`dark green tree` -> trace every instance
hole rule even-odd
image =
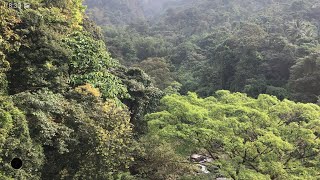
[[[155,86],[162,90],[169,86],[173,81],[173,74],[170,69],[172,69],[166,61],[165,59],[161,58],[149,58],[143,61],[142,61],[138,64],[132,65],[142,69],[151,77],[153,82]]]
[[[320,94],[320,57],[318,53],[316,53],[301,59],[299,59],[297,63],[292,67],[291,72],[290,86],[292,89],[294,97],[299,101],[312,102],[316,103]]]
[[[17,108],[9,97],[4,96],[0,96],[0,164],[1,168],[0,173],[0,179],[40,179],[42,166],[44,162],[44,157],[42,145],[32,139],[32,132],[30,132],[28,125],[28,121],[22,111]],[[17,171],[11,167],[11,159],[18,158],[22,160],[23,163],[21,169]]]
[[[153,85],[150,77],[139,68],[129,68],[121,67],[114,73],[121,79],[128,89],[129,97],[122,99],[122,101],[129,109],[131,113],[131,122],[133,125],[133,129],[136,136],[140,136],[147,132],[147,123],[144,119],[144,116],[148,113],[154,112],[156,109],[162,96],[163,96],[163,92],[157,88]]]
[[[117,107],[114,101],[103,101],[100,96],[100,92],[90,85],[87,85],[78,87],[74,90],[68,93],[67,98],[59,94],[55,94],[49,91],[43,90],[33,93],[26,92],[14,95],[14,101],[17,106],[22,109],[26,115],[29,126],[31,138],[42,146],[46,160],[41,171],[41,178],[46,179],[62,179],[66,178],[81,179],[109,179],[127,169],[132,159],[132,151],[135,147],[131,135],[131,129],[129,112],[125,108]]]

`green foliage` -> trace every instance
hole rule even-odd
[[[294,93],[296,99],[301,101],[312,102],[316,103],[317,99],[317,98],[320,94],[320,61],[320,57],[318,53],[316,54],[311,54],[311,55],[299,60],[292,68],[291,70],[292,74],[292,76],[290,80],[290,84]]]
[[[5,59],[5,55],[0,51],[0,85],[1,89],[0,90],[0,94],[3,94],[7,92],[7,81],[5,72],[9,69],[9,62]]]
[[[293,66],[298,64],[299,60],[318,53],[319,49],[319,37],[318,7],[315,0],[303,1],[288,0],[279,2],[245,1],[236,0],[228,2],[203,0],[199,1],[193,0],[178,2],[173,0],[169,2],[165,1],[145,1],[134,4],[123,2],[123,11],[127,8],[135,8],[136,4],[142,3],[146,14],[154,14],[153,18],[142,21],[131,20],[119,24],[116,20],[112,23],[113,27],[108,26],[104,28],[107,42],[112,56],[119,59],[124,65],[131,66],[142,62],[149,58],[159,57],[167,59],[170,67],[175,67],[171,71],[175,74],[176,80],[182,84],[180,93],[185,94],[189,91],[193,91],[204,97],[212,95],[216,90],[225,89],[235,92],[239,91],[247,93],[252,97],[256,97],[261,93],[269,93],[281,99],[288,97],[294,100],[306,102],[315,102],[316,93],[305,95],[297,89],[304,87],[293,82],[296,78],[293,72]],[[89,10],[96,11],[92,6],[100,5],[119,8],[116,3],[110,2],[110,4],[102,3],[89,3]],[[153,3],[163,7],[162,14],[157,15],[155,10],[149,12]],[[107,13],[117,13],[110,9]],[[155,78],[161,80],[162,74]],[[314,78],[311,84],[317,84]],[[167,6],[162,6],[164,2],[167,2]],[[295,84],[300,87],[291,88]],[[99,22],[99,16],[95,16]],[[116,18],[108,16],[112,19]]]
[[[169,95],[174,94],[178,94],[180,90],[182,85],[178,82],[174,81],[176,82],[173,82],[164,90],[165,94]]]
[[[19,40],[21,38],[12,30],[12,26],[14,26],[18,23],[19,23],[20,19],[15,11],[9,9],[4,6],[4,2],[0,2],[0,9],[2,16],[1,14],[0,21],[0,94],[7,93],[7,87],[8,85],[6,73],[10,68],[10,64],[6,55],[6,53],[15,51],[19,47],[19,43],[15,43],[15,41]]]
[[[89,83],[100,90],[105,98],[122,98],[126,96],[126,87],[122,85],[120,79],[113,75],[109,70],[117,65],[116,61],[112,60],[109,55],[105,50],[106,48],[104,44],[101,40],[95,40],[79,32],[75,32],[67,37],[64,41],[68,47],[72,52],[69,70],[70,80],[73,87],[87,83]]]
[[[136,68],[128,68],[123,67],[118,69],[117,70],[116,75],[121,78],[121,79],[128,89],[128,93],[130,97],[125,98],[121,101],[128,107],[131,113],[131,122],[133,125],[133,129],[136,134],[134,135],[139,136],[146,133],[147,128],[147,124],[145,120],[144,121],[144,116],[148,113],[154,112],[158,105],[160,100],[164,93],[153,85],[149,76],[140,69]]]
[[[144,18],[144,15],[140,5],[140,0],[133,0],[129,1],[123,0],[110,0],[106,1],[92,0],[88,0],[84,3],[89,7],[87,10],[87,14],[89,14],[90,18],[94,20],[97,24],[102,25],[107,25],[116,24],[123,25],[130,22],[139,20]]]
[[[289,97],[289,93],[286,89],[277,87],[269,86],[268,86],[266,90],[266,94],[272,95],[277,97],[281,100],[282,100]]]
[[[79,28],[80,20],[69,20],[69,14],[59,10],[59,6],[52,7],[52,3],[47,4],[50,9],[46,7],[40,7],[36,10],[30,9],[23,11],[19,14],[21,21],[19,25],[14,26],[14,31],[20,36],[24,38],[19,41],[21,45],[18,51],[7,53],[11,68],[8,74],[9,86],[9,90],[11,94],[22,92],[26,90],[37,90],[46,87],[55,92],[63,93],[67,91],[69,86],[75,87],[86,83],[90,83],[99,88],[105,98],[114,98],[126,96],[126,88],[121,83],[119,79],[110,73],[110,68],[114,67],[116,63],[110,58],[102,41],[94,39],[85,32],[76,32],[69,34],[70,32]],[[77,7],[80,1],[74,4],[76,7],[68,7],[72,5],[66,1],[66,5],[60,8],[72,9]],[[83,17],[79,15],[77,18]]]
[[[161,88],[159,89],[164,89],[170,85],[173,81],[173,76],[171,70],[170,72],[170,68],[169,64],[164,60],[166,59],[158,58],[148,58],[148,59],[143,61],[138,64],[134,65],[144,70],[146,73],[152,77],[152,80],[156,87]]]
[[[182,157],[175,153],[174,149],[174,145],[168,143],[164,141],[158,136],[145,136],[140,139],[140,145],[142,149],[140,151],[137,155],[135,163],[133,167],[138,175],[139,178],[146,179],[162,180],[166,179],[178,179],[183,176],[190,175],[194,175],[196,171],[196,165],[192,164],[187,161]]]
[[[83,0],[75,0],[71,1],[67,0],[57,0],[53,1],[49,0],[43,0],[42,3],[43,3],[49,8],[59,8],[59,9],[64,15],[70,27],[74,30],[78,30],[82,29],[81,22],[82,24],[83,18],[83,13],[85,9],[83,5],[82,6]]]
[[[163,57],[168,55],[171,51],[171,44],[167,42],[163,39],[158,37],[151,36],[143,32],[139,32],[139,28],[139,24],[132,24],[126,28],[104,27],[104,33],[107,45],[108,45],[108,49],[112,55],[114,57],[120,60],[121,63],[129,66],[133,64],[138,63],[150,57]]]
[[[31,9],[9,9],[1,3],[0,32],[0,95],[4,94],[0,99],[0,149],[1,179],[110,179],[129,178],[128,169],[133,159],[133,150],[137,147],[132,135],[132,126],[130,122],[130,113],[118,98],[128,98],[126,88],[118,77],[113,74],[118,65],[115,60],[111,59],[101,38],[93,25],[83,20],[82,11],[83,13],[82,1],[59,0],[61,1],[26,1],[31,3]],[[10,166],[10,162],[15,156],[23,160],[23,167],[19,170],[13,170]],[[14,106],[10,98],[5,94],[10,94],[14,102]],[[84,29],[82,23],[86,24]]]
[[[209,156],[215,159],[213,164],[220,166],[220,172],[225,176],[235,179],[315,179],[319,178],[319,150],[320,146],[319,135],[319,128],[320,107],[313,104],[306,104],[296,103],[287,100],[281,101],[274,97],[267,95],[259,95],[258,99],[249,98],[245,94],[237,93],[232,94],[227,91],[218,91],[214,97],[209,97],[204,99],[198,98],[196,94],[190,93],[186,96],[175,95],[165,96],[161,101],[161,111],[146,116],[149,125],[150,135],[156,135],[167,142],[173,145],[176,152],[181,155],[186,155],[199,150],[203,151]]]
[[[96,24],[91,20],[87,18],[84,18],[82,26],[83,26],[83,30],[86,32],[88,32],[88,36],[89,35],[93,38],[97,40],[101,40],[105,38],[103,38],[102,29],[100,27],[96,26]]]
[[[0,166],[2,167],[0,171],[0,177],[3,179],[40,179],[39,169],[40,171],[44,160],[42,149],[42,147],[31,138],[28,126],[28,122],[25,116],[18,108],[14,106],[10,98],[5,96],[0,96],[0,161]],[[23,161],[23,166],[19,171],[13,170],[10,163],[12,159],[18,157]]]
[[[132,160],[131,153],[134,148],[134,143],[131,137],[131,126],[129,122],[130,118],[127,110],[117,107],[113,101],[103,102],[100,98],[95,96],[89,92],[85,95],[84,91],[80,92],[74,91],[68,93],[68,99],[59,94],[55,94],[48,91],[43,90],[36,93],[21,93],[14,96],[14,100],[18,107],[24,110],[29,123],[30,133],[32,139],[43,146],[44,153],[46,160],[42,169],[42,178],[59,179],[64,178],[87,179],[107,179],[121,171],[125,171]]]
[[[150,37],[143,37],[138,39],[135,45],[137,53],[137,57],[142,60],[143,60],[149,57],[161,57],[165,56],[168,51],[167,48],[169,47],[166,47],[167,45],[162,39]]]
[[[101,24],[111,26],[103,27],[103,32],[84,16],[84,7],[81,0],[27,0],[31,8],[12,9],[3,5],[10,0],[0,1],[0,167],[0,179],[212,179],[223,176],[235,179],[319,179],[320,156],[319,127],[320,109],[318,105],[297,103],[287,100],[288,98],[303,102],[319,102],[320,82],[319,72],[320,8],[316,0],[298,1],[294,0],[266,1],[234,0],[230,1],[210,0],[165,0],[153,1],[129,0],[88,1],[88,14]],[[205,163],[211,174],[196,174],[196,165],[187,160],[191,153],[199,153],[212,158],[213,162]],[[15,156],[23,159],[23,167],[19,170],[13,170],[9,163]],[[244,92],[248,94],[234,93],[221,89]],[[129,67],[123,67],[115,59]],[[199,98],[195,93],[208,98]],[[195,91],[183,97],[189,91]],[[156,6],[162,8],[154,10]]]
[[[64,92],[67,88],[69,79],[68,74],[68,59],[69,55],[61,42],[63,35],[60,31],[65,31],[69,28],[65,24],[66,20],[63,15],[59,12],[57,8],[52,8],[52,11],[46,8],[39,7],[38,10],[31,9],[25,10],[19,13],[19,17],[21,18],[21,22],[13,27],[15,33],[22,37],[21,40],[14,42],[20,44],[21,46],[18,51],[10,52],[6,54],[10,63],[11,69],[8,73],[9,87],[10,94],[18,93],[27,90],[36,90],[45,87],[47,87],[55,91]]]

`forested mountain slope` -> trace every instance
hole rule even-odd
[[[99,0],[87,1],[88,10],[81,0],[25,0],[29,8],[4,0],[0,4],[0,179],[55,179],[164,180],[189,179],[210,180],[223,177],[237,180],[256,179],[305,179],[316,180],[320,178],[320,107],[316,103],[320,94],[320,4],[315,1],[304,1],[284,0],[279,1],[201,0],[169,1]],[[22,166],[15,169],[10,162],[17,158],[22,161]],[[158,11],[153,10],[158,5],[163,7]],[[102,28],[97,27],[92,21],[96,21]],[[86,16],[85,12],[89,13],[92,20]]]
[[[144,19],[144,13],[142,7],[141,1],[139,0],[109,0],[105,1],[101,0],[88,0],[84,2],[86,3],[84,4],[91,8],[87,9],[87,13],[90,17],[93,20],[98,24],[109,24],[107,25],[115,24],[124,25],[136,21],[140,19]]]
[[[176,81],[182,84],[180,92],[184,94],[188,91],[196,91],[202,96],[208,96],[220,89],[245,92],[254,97],[262,93],[272,94],[282,99],[287,98],[294,100],[306,102],[317,102],[319,94],[319,57],[320,47],[319,43],[320,37],[319,2],[311,0],[307,1],[286,0],[280,1],[236,1],[203,0],[199,1],[187,1],[175,2],[176,6],[170,6],[165,12],[146,21],[131,22],[122,27],[117,24],[104,26],[104,32],[109,49],[112,55],[128,66],[138,66],[150,73],[155,80],[160,73],[153,74],[154,70],[150,70],[150,59],[157,58],[163,58],[164,67],[169,67],[161,71],[167,71],[167,79],[175,77],[171,82]],[[159,87],[169,86],[170,82],[164,84],[158,84]],[[154,63],[160,63],[155,59]],[[310,65],[314,68],[306,68]],[[148,68],[143,66],[148,64]]]

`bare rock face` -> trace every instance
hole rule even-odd
[[[212,162],[213,160],[213,158],[203,155],[199,154],[192,154],[190,157],[190,161],[195,162],[204,163],[208,162]]]
[[[202,155],[198,154],[192,154],[190,157],[190,161],[195,162],[200,162],[206,159],[206,157]]]
[[[205,155],[197,154],[193,153],[195,154],[191,154],[189,159],[191,162],[198,163],[200,170],[199,168],[199,173],[204,174],[212,173],[207,169],[207,163],[213,162],[214,159],[210,157]],[[216,168],[215,170],[217,170]]]

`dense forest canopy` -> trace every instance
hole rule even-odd
[[[320,3],[315,0],[129,0],[23,0],[14,2],[2,0],[0,7],[0,179],[55,179],[158,180],[183,180],[228,178],[237,180],[258,179],[274,180],[291,179],[320,179]],[[22,160],[22,166],[16,169],[10,163],[15,158]]]
[[[311,0],[307,1],[226,1],[212,0],[191,1],[171,1],[163,4],[162,12],[150,17],[144,15],[129,15],[136,20],[124,20],[128,16],[127,11],[122,11],[117,17],[124,21],[116,23],[103,23],[97,20],[98,24],[102,26],[106,42],[111,55],[127,66],[139,66],[148,73],[150,66],[143,68],[146,60],[153,58],[163,58],[170,70],[169,76],[174,76],[173,82],[177,81],[182,84],[181,91],[184,95],[187,91],[194,91],[204,97],[212,94],[218,89],[226,89],[236,92],[244,92],[256,98],[261,92],[274,95],[281,99],[288,98],[292,100],[304,102],[317,102],[319,94],[319,64],[318,60],[320,48],[319,43],[320,34],[319,9],[319,2]],[[153,7],[152,3],[159,3],[163,1],[141,1],[140,14],[146,9]],[[99,6],[117,9],[119,6],[111,6],[107,3]],[[128,3],[122,3],[127,7],[136,8]],[[156,82],[157,86],[163,89],[164,85]],[[94,12],[89,3],[88,12]],[[157,79],[158,77],[151,73],[152,78]],[[312,65],[312,69],[307,67]]]

